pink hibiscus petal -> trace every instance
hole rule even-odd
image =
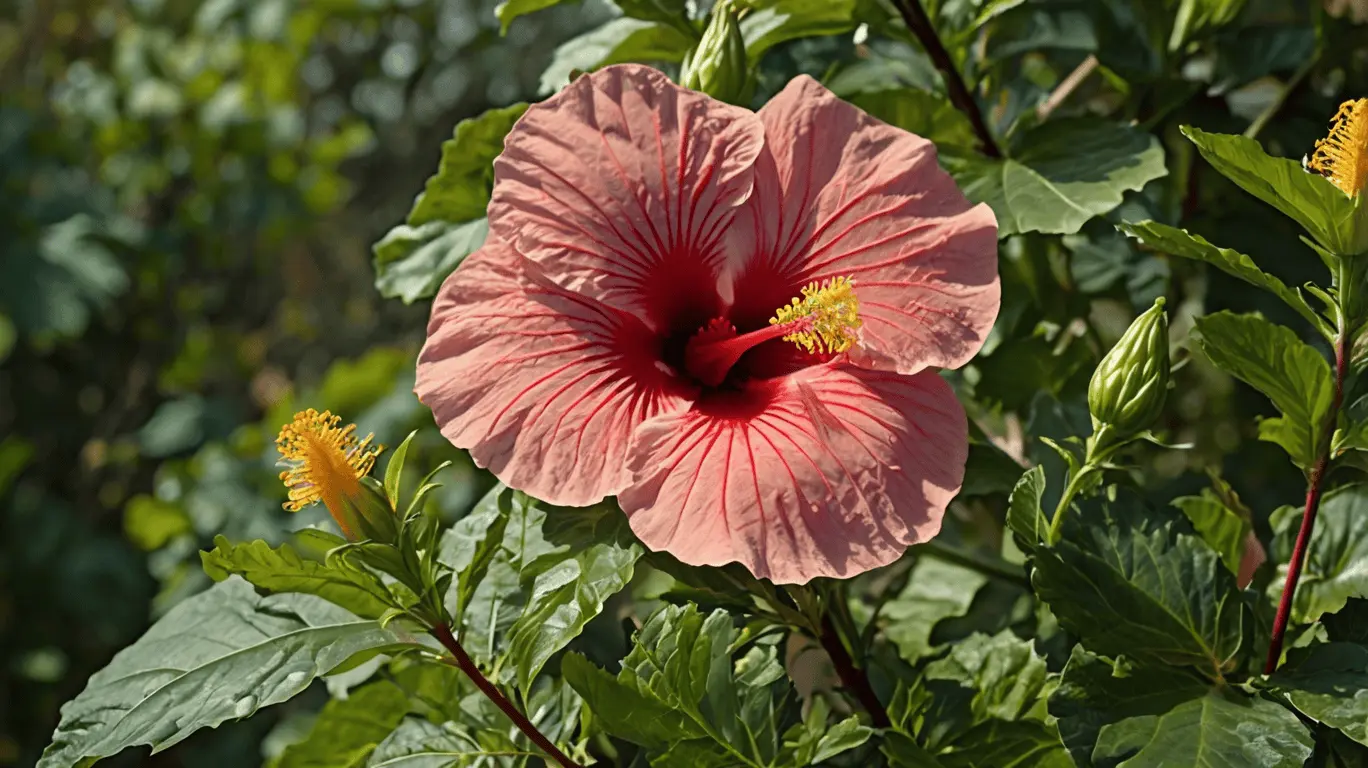
[[[540,266],[555,283],[640,315],[656,330],[702,325],[719,307],[716,276],[724,260],[723,238],[737,206],[752,192],[752,166],[764,142],[764,128],[755,114],[679,87],[658,71],[639,65],[617,65],[583,76],[552,98],[530,107],[506,138],[504,152],[495,162],[495,185],[489,209],[490,229]]]
[[[756,165],[754,194],[736,217],[731,244],[739,259],[735,289],[738,306],[732,315],[739,327],[757,324],[807,282],[842,276],[853,277],[864,323],[861,343],[851,350],[851,360],[861,366],[912,374],[927,367],[957,368],[970,360],[982,345],[996,317],[1000,303],[995,216],[986,205],[972,206],[937,163],[934,146],[927,140],[881,122],[837,98],[811,78],[800,75],[759,111],[766,133],[766,147]]]
[[[635,317],[549,284],[538,284],[520,264],[522,258],[494,235],[444,283],[435,301],[427,340],[418,360],[416,390],[420,400],[431,408],[443,434],[457,447],[468,449],[477,464],[489,468],[501,481],[551,503],[574,506],[592,504],[622,489],[628,478],[624,471],[633,432],[647,419],[687,407],[693,391],[656,364],[658,341]]]
[[[961,487],[967,453],[967,416],[947,383],[932,371],[910,376],[840,365],[820,365],[782,378],[752,382],[748,391],[708,395],[690,409],[662,415],[641,425],[631,456],[632,483],[617,498],[638,537],[651,549],[666,550],[686,563],[709,566],[738,561],[756,575],[780,583],[804,583],[818,576],[846,577],[892,562],[911,544],[928,540],[938,532],[945,508]]]

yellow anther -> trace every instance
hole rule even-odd
[[[803,288],[801,298],[794,298],[790,305],[779,308],[770,322],[772,326],[804,321],[799,329],[782,337],[785,341],[792,341],[810,353],[837,353],[845,350],[858,341],[858,331],[862,324],[859,314],[859,301],[854,291],[853,280],[844,276],[822,281],[820,285],[815,281]]]
[[[341,419],[327,411],[309,409],[296,414],[292,422],[283,427],[276,441],[283,466],[290,467],[279,475],[289,492],[285,510],[296,511],[321,500],[337,517],[345,500],[357,498],[363,491],[358,480],[370,472],[383,446],[372,445],[373,435],[357,440],[355,424],[339,427]]]
[[[1363,190],[1368,179],[1368,99],[1359,99],[1343,103],[1332,121],[1330,131],[1326,138],[1318,141],[1314,153],[1307,163],[1307,167],[1325,177],[1348,196],[1355,197]]]

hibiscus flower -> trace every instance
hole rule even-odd
[[[507,484],[553,504],[582,507],[614,495],[643,544],[696,566],[740,562],[757,576],[794,584],[822,576],[847,577],[890,562],[938,532],[946,506],[961,488],[967,451],[966,414],[937,369],[961,367],[979,350],[999,310],[995,217],[985,205],[971,206],[938,164],[931,142],[873,119],[806,77],[798,77],[756,114],[679,87],[651,68],[624,64],[582,76],[557,95],[528,109],[507,137],[495,170],[487,242],[447,279],[435,301],[415,388],[448,439]]]

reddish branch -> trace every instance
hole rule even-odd
[[[1309,545],[1330,459],[1330,438],[1337,423],[1349,361],[1349,332],[1341,328],[1335,347],[1336,364],[1335,385],[1332,406],[1326,418],[1324,445],[1310,474],[1304,512],[1296,542],[1289,561],[1287,574],[1274,624],[1264,671],[1268,675],[1276,671],[1281,655],[1294,597]]]
[[[460,644],[446,625],[439,624],[431,630],[433,635],[453,657],[455,666],[462,670],[479,689],[509,717],[522,733],[528,737],[534,744],[563,768],[581,768],[538,731],[535,725],[506,698],[483,674]]]
[[[922,45],[935,67],[941,72],[950,102],[968,118],[981,145],[982,152],[990,158],[1001,158],[1001,153],[986,123],[977,103],[967,87],[952,58],[937,34],[931,21],[919,0],[894,0],[894,3],[908,28]]]
[[[852,693],[871,716],[874,726],[881,729],[890,727],[891,723],[886,710],[873,689],[866,674],[856,666],[829,617],[823,617],[820,641],[832,661],[836,671],[845,687]]]

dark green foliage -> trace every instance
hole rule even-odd
[[[1368,206],[1301,167],[1340,101],[1368,96],[1368,8],[1359,0],[920,0],[946,56],[908,30],[909,0],[734,0],[747,72],[730,72],[728,97],[757,109],[801,73],[877,118],[927,138],[969,199],[991,206],[998,222],[1002,306],[993,332],[974,362],[947,375],[972,421],[967,477],[937,539],[871,574],[798,586],[760,582],[739,566],[695,567],[644,549],[611,499],[589,508],[555,508],[502,485],[445,440],[411,390],[430,298],[486,237],[494,160],[523,111],[583,72],[626,61],[653,64],[675,79],[709,26],[714,3],[653,0],[142,2],[22,3],[0,23],[0,642],[0,764],[62,768],[153,757],[157,765],[294,768],[541,765],[541,752],[461,670],[428,630],[448,625],[482,674],[574,762],[627,768],[857,766],[1081,768],[1368,766],[1368,538],[1360,475],[1368,465],[1362,283]],[[395,541],[346,542],[320,506],[287,517],[272,438],[297,409],[330,409],[393,449],[373,474],[395,511]],[[1134,317],[1166,298],[1173,383],[1146,432],[1099,456],[1088,409],[1088,380]],[[1278,673],[1259,674],[1311,477],[1324,493]],[[1241,589],[1252,530],[1272,561]],[[1344,398],[1336,398],[1335,343],[1346,332]],[[870,690],[858,690],[831,665],[845,655]],[[884,709],[892,726],[874,729],[869,707]],[[966,81],[968,106],[944,66]]]

